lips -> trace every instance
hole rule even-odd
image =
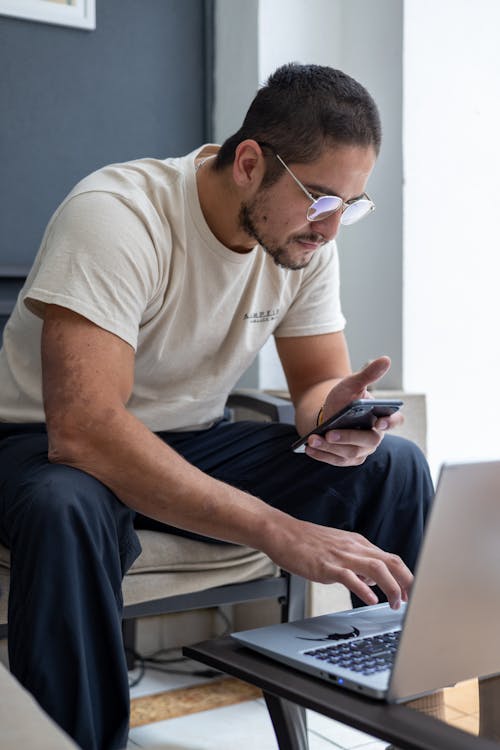
[[[325,242],[325,238],[317,233],[312,234],[299,236],[295,238],[297,243],[299,244],[305,249],[309,251],[313,251],[317,249],[322,246]]]
[[[313,251],[319,248],[324,243],[316,242],[312,242],[301,239],[296,240],[301,246],[304,249],[309,251]]]

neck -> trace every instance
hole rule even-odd
[[[212,155],[207,157],[202,156],[196,168],[196,177],[198,193],[201,209],[205,219],[211,231],[220,242],[232,251],[239,253],[249,253],[255,246],[255,241],[247,235],[240,226],[239,217],[241,202],[241,197],[232,179],[230,166],[220,171],[214,169]]]

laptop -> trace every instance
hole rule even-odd
[[[401,702],[424,695],[466,679],[500,673],[500,461],[444,464],[441,468],[436,492],[417,566],[409,603],[395,612],[386,603],[231,634],[237,641],[272,658],[341,687],[390,702]]]

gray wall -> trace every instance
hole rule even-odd
[[[76,181],[94,169],[108,163],[147,156],[162,157],[178,155],[192,149],[207,137],[206,96],[206,4],[201,0],[101,0],[97,5],[97,29],[92,31],[32,22],[0,16],[0,239],[0,277],[6,266],[31,264],[49,216]]]
[[[54,209],[79,179],[104,164],[148,156],[164,158],[185,153],[210,138],[212,82],[212,3],[208,0],[101,0],[97,5],[97,29],[92,31],[32,22],[0,15],[0,332],[38,248],[45,227]]]

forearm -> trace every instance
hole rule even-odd
[[[296,424],[299,434],[304,435],[311,431],[316,425],[318,414],[327,397],[335,386],[351,373],[351,368],[344,334],[340,331],[330,334],[300,337],[276,338],[276,345],[287,379],[288,386],[296,411]]]

